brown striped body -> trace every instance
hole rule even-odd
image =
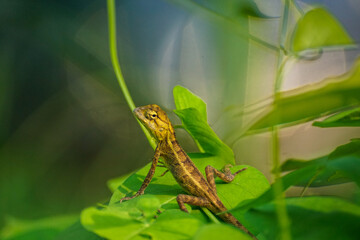
[[[242,169],[233,174],[227,168],[224,173],[217,170],[208,165],[205,170],[206,174],[206,179],[194,164],[179,144],[176,139],[175,133],[171,123],[166,114],[158,105],[153,104],[148,106],[139,107],[134,110],[135,115],[141,122],[152,134],[158,143],[150,170],[138,192],[133,197],[126,197],[121,200],[128,200],[142,194],[150,182],[158,163],[159,157],[163,157],[164,164],[171,173],[177,182],[189,195],[181,194],[177,196],[177,201],[179,205],[180,209],[187,212],[184,203],[188,203],[197,206],[206,207],[215,214],[223,212],[227,210],[217,195],[214,177],[214,174],[227,182],[231,182],[236,175],[247,168]],[[229,213],[225,213],[217,215],[223,220],[241,229],[255,239],[257,238],[243,226],[234,216]]]
[[[209,210],[216,214],[222,212],[227,211],[226,207],[222,203],[217,194],[215,189],[211,186],[191,160],[176,140],[171,140],[171,144],[166,143],[162,143],[159,147],[160,147],[160,154],[165,160],[165,164],[179,185],[188,193],[194,196],[200,197],[208,200],[210,204],[206,206]],[[224,213],[224,214],[217,215],[226,222],[230,223],[243,230],[247,233],[253,236],[232,214],[228,213]],[[196,200],[191,204],[201,206],[201,202],[197,203]],[[213,174],[210,178],[214,178]]]
[[[210,186],[202,174],[194,164],[185,152],[181,147],[175,139],[171,143],[173,147],[174,152],[167,142],[160,145],[160,155],[164,158],[165,164],[174,177],[178,184],[188,193],[192,195],[208,199],[211,203],[212,207],[211,211],[215,213],[226,211],[226,209],[219,198],[214,190]]]

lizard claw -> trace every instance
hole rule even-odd
[[[241,172],[247,169],[247,167],[243,168],[234,173],[234,175],[236,175]]]
[[[124,197],[120,199],[119,203],[123,202],[124,201],[130,200],[136,197],[136,195],[135,195],[131,197]]]
[[[120,203],[125,200],[130,200],[134,198],[143,194],[145,192],[141,191],[143,192],[138,192],[132,196],[130,197],[125,197],[121,199],[120,198]]]
[[[223,172],[228,175],[232,173],[231,172],[230,169],[234,166],[231,164],[226,164],[222,170],[222,172]]]

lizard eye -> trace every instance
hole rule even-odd
[[[148,119],[155,119],[157,117],[157,113],[153,111],[149,112],[148,112],[146,116]]]

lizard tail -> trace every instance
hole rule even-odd
[[[231,214],[229,213],[224,213],[218,216],[226,222],[230,223],[234,225],[239,228],[250,236],[255,240],[257,240],[257,238],[243,225]]]

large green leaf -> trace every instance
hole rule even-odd
[[[315,121],[312,126],[322,127],[326,128],[327,127],[359,127],[360,125],[360,107],[356,107],[358,108],[353,108],[333,115],[329,117],[322,121]]]
[[[226,207],[233,208],[241,202],[245,200],[253,199],[259,196],[269,188],[269,184],[265,176],[259,171],[253,167],[241,165],[242,166],[235,166],[230,170],[234,172],[244,167],[248,169],[241,173],[230,183],[225,183],[220,180],[216,181],[217,183],[218,194]],[[170,173],[161,176],[164,170],[158,168],[156,171],[152,180],[145,192],[147,194],[151,194],[157,196],[160,201],[160,204],[171,203],[171,204],[175,203],[174,209],[177,209],[175,198],[179,193],[184,193]],[[119,199],[123,197],[127,194],[134,194],[140,187],[149,169],[150,165],[149,163],[148,165],[131,176],[118,187],[120,194],[115,196]],[[217,162],[217,159],[213,157],[208,158],[200,157],[192,159],[196,166],[204,173],[205,166],[212,162]]]
[[[360,139],[353,139],[350,143],[340,146],[333,151],[333,152],[326,156],[307,161],[301,160],[293,160],[291,159],[285,162],[282,167],[282,170],[289,170],[298,169],[307,166],[316,166],[320,167],[321,171],[315,176],[310,179],[305,179],[296,185],[302,186],[317,187],[343,183],[347,182],[354,181],[360,185]]]
[[[316,159],[310,160],[306,160],[290,159],[285,162],[281,167],[282,171],[286,171],[299,169],[306,166],[318,166],[319,170],[312,176],[303,179],[295,184],[296,186],[319,187],[333,185],[340,184],[353,181],[337,169],[333,169],[326,165],[326,161],[328,160],[328,156],[324,156]]]
[[[265,191],[269,189],[270,185],[267,179],[261,172],[254,168],[250,166],[242,165],[237,165],[230,170],[234,173],[244,167],[248,168],[246,170],[237,175],[234,181],[230,183],[225,183],[219,179],[217,182],[217,189],[218,195],[224,204],[228,209],[232,209],[240,203],[255,199],[262,195]]]
[[[292,90],[280,92],[275,96],[276,101],[267,108],[257,121],[252,125],[248,131],[248,134],[268,129],[273,126],[286,124],[286,126],[290,126],[302,122],[308,121],[312,119],[317,118],[325,114],[347,107],[355,105],[360,103],[360,58],[358,58],[353,67],[348,73],[338,77],[326,79],[321,82],[309,85]]]
[[[157,211],[161,206],[159,198],[151,195],[143,195],[130,201],[119,204],[115,204],[99,209],[92,207],[84,210],[81,219],[82,223],[88,230],[93,231],[97,234],[108,239],[136,239],[149,236],[153,239],[179,239],[190,238],[206,220],[199,215],[189,214],[176,210],[168,209],[159,214]],[[183,227],[179,228],[180,224]]]
[[[289,227],[292,235],[292,239],[296,240],[305,239],[359,239],[360,219],[360,208],[359,206],[337,198],[329,197],[304,197],[302,198],[290,198],[286,199],[286,206],[289,219],[291,223]],[[249,211],[244,215],[247,217],[248,221],[258,228],[267,239],[278,239],[280,234],[279,225],[276,210],[274,203],[269,203]]]
[[[123,204],[113,204],[100,209],[93,207],[84,210],[81,215],[81,221],[84,227],[89,230],[92,231],[101,236],[110,239],[130,239],[144,228],[151,223],[152,218],[156,216],[156,210],[160,208],[160,204],[158,199],[150,195],[138,197],[133,201],[124,202]],[[144,211],[143,205],[147,206]]]
[[[144,195],[119,204],[117,200],[130,192],[132,194],[139,189],[148,171],[150,164],[131,176],[118,187],[118,193],[114,192],[115,199],[112,204],[107,207],[101,209],[93,208],[86,209],[82,214],[82,222],[87,229],[109,239],[118,239],[114,237],[119,235],[132,237],[139,236],[150,236],[154,239],[177,239],[176,236],[184,238],[188,233],[192,236],[201,225],[206,224],[208,220],[197,210],[192,210],[190,214],[180,212],[176,200],[176,196],[183,192],[170,173],[160,177],[163,171],[157,170],[153,179],[146,190]],[[239,204],[240,202],[256,198],[269,188],[269,184],[265,176],[253,167],[247,166],[249,168],[235,177],[233,182],[229,183],[225,183],[220,180],[216,181],[217,185],[218,195],[227,208],[231,208]],[[140,211],[138,202],[141,198],[149,195],[157,200],[151,200],[156,204],[143,204],[150,207],[149,214],[146,220],[140,218],[144,215],[144,210]],[[217,161],[213,156],[208,159],[202,155],[193,160],[201,170],[208,162]],[[158,217],[153,219],[157,214],[155,209],[160,208],[162,212]],[[246,166],[236,166],[231,169],[234,172]],[[183,225],[187,220],[190,225]],[[181,229],[187,229],[184,233]],[[183,227],[179,229],[181,223]]]
[[[1,230],[0,235],[0,239],[5,240],[33,240],[31,239],[45,240],[54,239],[60,232],[68,227],[75,222],[79,218],[76,216],[61,216],[57,217],[54,217],[35,220],[20,220],[12,218],[8,218],[5,227]]]
[[[295,185],[307,179],[311,179],[317,172],[321,170],[319,166],[310,165],[310,166],[294,171],[286,175],[281,178],[282,190],[283,192],[291,186]],[[274,195],[274,191],[275,185],[280,183],[280,179],[271,185],[271,187],[260,196],[258,198],[247,201],[242,202],[236,207],[230,211],[236,215],[240,215],[249,209],[265,204],[274,200],[277,196]]]
[[[360,187],[360,139],[354,139],[349,143],[338,147],[330,154],[326,157],[315,159],[308,163],[298,161],[294,164],[290,163],[284,165],[290,168],[300,168],[287,174],[273,184],[269,189],[256,199],[241,203],[231,211],[235,213],[239,212],[241,213],[249,209],[265,204],[274,200],[277,196],[274,195],[274,188],[281,180],[283,192],[291,186],[299,185],[306,186],[322,186],[345,182],[350,180],[356,182]]]
[[[82,216],[82,221],[86,228],[93,231],[99,235],[111,240],[134,239],[180,239],[189,239],[197,230],[201,226],[205,224],[204,220],[187,213],[182,212],[179,210],[168,210],[156,216],[156,220],[155,218],[148,222],[142,221],[141,216],[137,217],[132,217],[126,211],[100,210],[90,208],[85,210]]]
[[[293,34],[292,45],[292,50],[295,52],[299,52],[308,49],[313,49],[326,47],[330,46],[347,45],[354,44],[354,42],[337,20],[332,16],[329,12],[322,8],[316,8],[307,12],[298,22],[295,30]]]
[[[207,122],[206,104],[197,96],[192,93],[187,89],[180,86],[176,86],[173,91],[174,95],[174,99],[177,109],[173,111],[178,115],[181,120],[183,125],[186,130],[192,137],[194,139],[200,150],[202,152],[215,156],[221,156],[224,165],[228,163],[235,164],[234,157],[233,153],[230,147],[229,147],[220,140],[216,134],[211,128]]]

